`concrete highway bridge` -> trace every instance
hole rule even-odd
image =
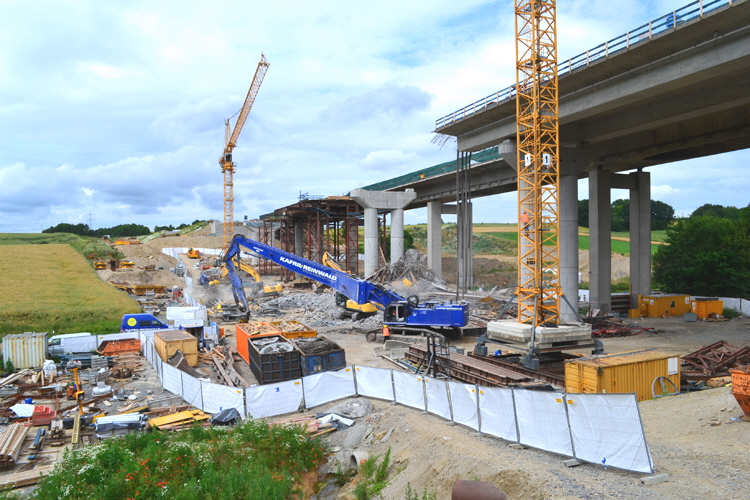
[[[608,312],[610,305],[611,265],[611,188],[630,189],[631,209],[631,281],[633,296],[651,293],[650,226],[650,174],[642,169],[666,163],[743,149],[750,147],[750,3],[746,0],[699,0],[559,64],[560,165],[561,169],[560,211],[561,283],[567,297],[577,304],[578,249],[577,180],[589,178],[590,216],[590,294],[593,307]],[[516,128],[514,88],[508,87],[437,120],[435,133],[457,138],[459,152],[473,152],[468,172],[470,193],[472,198],[516,191]],[[403,221],[403,209],[428,207],[428,265],[440,272],[440,214],[455,213],[456,189],[456,162],[448,162],[355,190],[351,196],[366,209],[365,272],[374,266],[367,237],[367,207],[371,208],[370,224],[373,209],[394,211],[395,219]],[[572,311],[565,311],[563,319],[572,319]]]

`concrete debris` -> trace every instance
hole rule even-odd
[[[366,416],[372,412],[372,405],[369,400],[361,398],[354,398],[335,405],[327,410],[328,413],[336,413],[351,418],[360,418]]]
[[[369,281],[383,283],[389,283],[395,281],[401,281],[405,279],[412,283],[420,281],[428,281],[442,285],[446,283],[442,276],[436,273],[431,269],[426,266],[426,257],[413,249],[409,249],[399,261],[393,264],[387,265],[378,269],[365,279]]]

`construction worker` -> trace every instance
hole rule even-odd
[[[526,211],[523,211],[521,215],[521,221],[522,231],[527,231],[529,226],[529,221],[530,223],[529,217]]]
[[[390,327],[387,325],[383,325],[383,336],[384,342],[389,340],[390,338]]]

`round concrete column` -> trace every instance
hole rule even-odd
[[[391,213],[391,244],[390,261],[392,265],[404,256],[404,213],[403,209],[394,209]]]
[[[369,276],[378,268],[378,231],[379,227],[378,222],[378,209],[374,208],[364,208],[365,234],[364,240],[365,248],[365,277]]]

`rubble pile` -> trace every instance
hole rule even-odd
[[[395,281],[401,281],[406,279],[413,283],[420,281],[427,281],[443,285],[447,282],[441,276],[425,265],[426,257],[413,249],[409,249],[399,261],[393,264],[387,265],[378,269],[365,279],[369,281],[380,283],[389,283]]]

